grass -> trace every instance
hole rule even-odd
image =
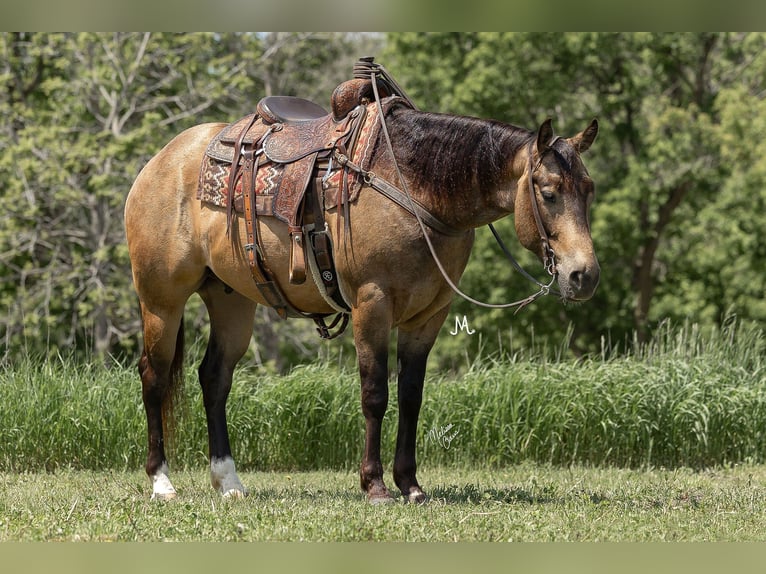
[[[630,469],[558,468],[545,465],[524,464],[497,471],[432,468],[420,472],[432,500],[423,506],[399,504],[384,507],[367,505],[358,489],[356,473],[335,471],[246,473],[242,476],[251,493],[245,500],[225,500],[212,491],[203,472],[182,472],[174,475],[180,496],[172,502],[149,502],[149,482],[142,473],[66,471],[54,473],[0,474],[0,541],[418,541],[423,542],[500,541],[766,541],[766,467],[747,465],[697,472],[688,469],[635,471]]]
[[[630,355],[590,357],[576,361],[548,360],[543,357],[478,361],[460,377],[431,375],[427,378],[419,430],[419,458],[428,465],[501,468],[527,461],[560,465],[603,465],[635,468],[666,467],[702,468],[743,462],[762,463],[766,454],[766,339],[762,331],[736,325],[714,334],[702,335],[692,327],[663,332],[649,345]],[[142,467],[145,455],[145,424],[138,377],[134,365],[86,363],[65,359],[25,359],[0,371],[0,471],[50,471],[64,468],[102,470],[135,470]],[[240,471],[350,470],[358,467],[364,436],[357,373],[324,363],[302,366],[283,376],[239,368],[227,408],[234,453]],[[206,466],[206,430],[200,390],[194,376],[187,375],[185,393],[187,404],[170,457],[174,469]],[[394,382],[383,434],[383,451],[389,465],[395,442],[396,386]],[[447,445],[439,437],[444,433],[453,440]],[[190,359],[188,373],[195,373]]]

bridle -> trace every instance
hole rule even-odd
[[[534,218],[540,238],[544,268],[551,278],[549,284],[542,283],[523,269],[509,251],[492,224],[488,225],[493,235],[513,267],[529,280],[539,286],[539,290],[528,297],[509,303],[496,304],[479,301],[466,294],[452,281],[438,256],[428,233],[421,214],[422,208],[411,196],[395,158],[377,86],[379,73],[384,84],[392,88],[392,92],[396,93],[405,99],[413,108],[417,109],[383,67],[370,61],[362,65],[364,77],[369,77],[372,81],[372,87],[378,108],[378,115],[389,153],[392,159],[401,189],[396,189],[406,200],[406,202],[398,202],[415,216],[431,255],[444,280],[455,293],[470,303],[487,308],[506,308],[517,307],[517,312],[539,298],[552,293],[560,295],[553,287],[558,277],[555,254],[550,244],[549,236],[543,224],[534,187],[534,174],[541,165],[546,153],[553,150],[553,146],[559,138],[557,135],[539,155],[535,163],[534,159],[534,140],[530,145],[528,156],[528,191]],[[387,184],[389,193],[394,186]]]
[[[534,174],[541,165],[547,151],[551,151],[555,153],[553,146],[561,137],[555,136],[547,145],[546,149],[539,155],[537,162],[533,166],[533,144],[530,144],[528,155],[528,188],[530,196],[530,201],[535,221],[540,238],[541,243],[544,269],[552,276],[557,275],[555,253],[551,247],[548,234],[543,224],[535,191],[534,186]]]
[[[549,236],[543,224],[535,191],[534,182],[534,174],[542,163],[546,152],[553,149],[554,145],[561,137],[556,135],[549,143],[547,147],[539,156],[537,162],[534,162],[534,142],[530,144],[528,154],[528,186],[529,198],[534,218],[541,244],[543,266],[552,280],[547,284],[542,283],[524,269],[518,262],[507,247],[492,223],[487,225],[501,249],[513,267],[527,279],[540,287],[540,292],[524,300],[526,304],[545,294],[561,295],[559,291],[552,287],[558,275],[555,253],[550,244]]]

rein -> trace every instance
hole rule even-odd
[[[552,287],[558,276],[554,252],[550,245],[548,234],[544,227],[535,194],[533,174],[540,167],[545,151],[541,154],[536,164],[533,161],[532,147],[530,144],[528,174],[528,189],[534,217],[541,241],[543,253],[543,266],[552,279],[546,284],[537,280],[522,268],[511,254],[493,226],[489,224],[490,230],[506,256],[515,268],[526,278],[539,286],[540,290],[525,298],[510,303],[496,304],[479,301],[466,294],[451,280],[438,256],[427,231],[424,219],[428,212],[412,198],[395,158],[377,86],[377,77],[380,73],[385,85],[394,86],[399,93],[413,108],[417,109],[381,65],[372,63],[371,59],[359,68],[372,79],[372,87],[378,108],[380,123],[402,190],[377,177],[371,172],[365,172],[353,164],[348,166],[355,169],[364,177],[365,181],[380,192],[380,182],[385,182],[388,192],[393,188],[396,192],[397,199],[392,198],[390,193],[382,193],[412,213],[418,222],[430,253],[444,280],[455,293],[470,303],[487,308],[506,308],[517,307],[516,312],[543,296],[553,293],[558,294]],[[446,226],[440,222],[440,226],[430,225],[439,231]],[[549,145],[548,150],[558,140],[556,136]],[[457,235],[454,231],[446,235]],[[429,214],[430,219],[436,219]],[[359,71],[355,65],[355,72]],[[406,199],[406,203],[399,200]]]

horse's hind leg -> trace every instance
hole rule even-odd
[[[183,302],[179,308],[168,309],[164,308],[151,310],[143,301],[141,307],[143,326],[144,348],[138,365],[142,384],[142,396],[146,415],[148,431],[148,455],[145,469],[153,484],[152,499],[171,499],[176,496],[176,492],[168,477],[168,466],[164,447],[166,434],[172,427],[172,409],[174,396],[182,378],[183,344]]]
[[[231,388],[234,368],[246,351],[251,337],[256,304],[238,293],[230,290],[216,277],[211,276],[198,291],[206,306],[210,317],[211,330],[206,353],[199,369],[199,377],[202,390],[208,430],[211,482],[213,487],[225,496],[239,497],[245,495],[246,491],[237,475],[230,446],[226,415],[226,403]]]
[[[393,472],[395,482],[408,502],[423,502],[427,499],[416,478],[416,447],[417,427],[421,405],[427,358],[448,312],[448,306],[430,319],[424,326],[412,331],[398,330],[397,357],[399,366],[398,389],[399,419]]]

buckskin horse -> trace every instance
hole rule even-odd
[[[247,493],[235,470],[227,429],[226,406],[234,368],[248,348],[257,304],[271,305],[284,317],[314,318],[323,336],[332,336],[324,318],[350,316],[361,381],[361,405],[366,425],[359,481],[370,503],[395,501],[384,482],[380,451],[381,427],[388,402],[389,332],[397,329],[399,418],[392,478],[407,502],[422,502],[427,498],[416,477],[416,439],[427,358],[442,325],[470,254],[476,228],[513,213],[518,241],[542,260],[552,280],[539,293],[555,288],[565,301],[589,300],[598,285],[600,270],[590,235],[589,212],[595,188],[579,156],[590,147],[599,130],[595,118],[584,131],[568,138],[554,137],[550,118],[533,131],[491,120],[418,111],[382,67],[368,76],[347,81],[333,93],[331,114],[308,101],[285,97],[264,98],[256,113],[234,124],[201,124],[180,133],[146,164],[132,186],[125,205],[126,234],[143,324],[143,352],[138,362],[148,429],[147,473],[153,485],[152,499],[175,498],[163,444],[173,425],[172,406],[180,384],[183,355],[183,313],[188,297],[198,292],[209,312],[210,336],[199,373],[208,430],[211,485],[226,497],[239,497]]]

